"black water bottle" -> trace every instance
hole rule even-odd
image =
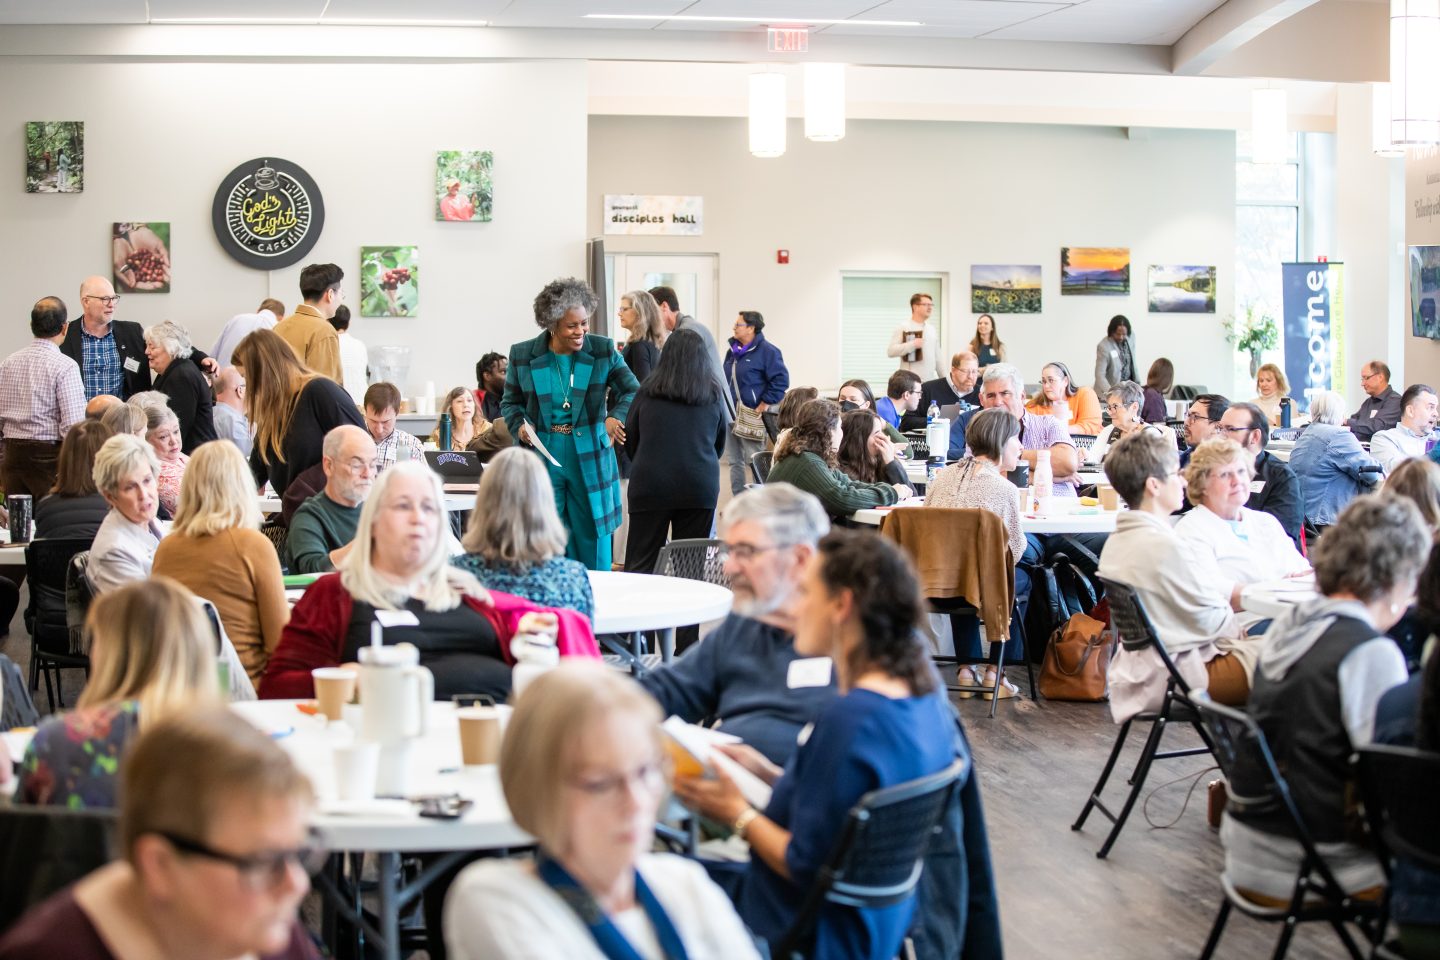
[[[452,419],[450,413],[447,412],[442,414],[440,418],[439,439],[439,448],[443,451],[447,451],[451,449],[452,441]]]
[[[1292,399],[1288,397],[1282,397],[1280,403],[1280,426],[1283,428],[1290,428],[1292,424]]]

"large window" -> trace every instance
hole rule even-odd
[[[1298,261],[1302,203],[1301,176],[1302,151],[1299,134],[1291,134],[1289,160],[1282,164],[1257,164],[1250,161],[1251,137],[1250,131],[1236,131],[1236,258],[1234,314],[1238,321],[1245,316],[1246,308],[1253,305],[1257,313],[1281,319],[1282,283],[1280,263]]]
[[[942,351],[946,333],[943,324],[942,277],[932,274],[887,275],[877,274],[846,274],[842,276],[841,362],[839,383],[854,378],[866,379],[877,396],[883,394],[888,378],[898,368],[898,361],[885,354],[893,333],[900,323],[910,317],[909,299],[917,292],[930,295],[935,307],[930,322],[935,325],[940,343],[924,347],[927,353],[933,349]],[[948,370],[948,353],[943,363]]]

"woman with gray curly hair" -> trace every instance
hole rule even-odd
[[[165,394],[169,405],[179,420],[182,452],[188,456],[198,445],[217,438],[213,416],[213,398],[208,381],[195,364],[188,361],[194,351],[188,332],[184,327],[168,320],[145,329],[144,336],[146,345],[145,354],[151,368],[155,373],[154,389]]]
[[[624,421],[639,384],[609,338],[589,335],[589,322],[600,302],[586,282],[567,277],[549,282],[534,300],[535,321],[543,331],[537,338],[512,345],[501,411],[512,436],[547,459],[558,513],[570,534],[565,555],[597,570],[609,570],[612,561],[611,534],[620,526],[622,510],[619,474],[614,448],[625,440]]]
[[[1357,781],[1350,758],[1356,749],[1372,742],[1378,700],[1387,691],[1408,679],[1403,654],[1385,633],[1402,617],[1415,593],[1417,578],[1430,552],[1431,536],[1416,505],[1403,497],[1383,493],[1353,500],[1311,554],[1321,596],[1297,605],[1277,619],[1265,636],[1247,709],[1263,731],[1307,827],[1335,877],[1348,893],[1379,892],[1386,878],[1372,850],[1355,841]],[[1221,824],[1221,840],[1226,849],[1226,877],[1243,895],[1289,902],[1304,853],[1275,809],[1230,809]],[[1238,770],[1230,786],[1231,795],[1256,796],[1261,784],[1246,782],[1247,770]]]

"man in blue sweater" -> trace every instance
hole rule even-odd
[[[725,566],[735,597],[733,611],[715,631],[670,665],[656,669],[639,680],[667,713],[694,723],[716,718],[720,729],[736,735],[782,767],[794,751],[798,734],[837,693],[830,658],[798,658],[792,643],[798,584],[820,538],[828,532],[830,522],[819,500],[789,484],[776,483],[743,492],[728,502],[720,517],[719,532],[726,545]]]

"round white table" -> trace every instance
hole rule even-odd
[[[399,882],[400,854],[456,852],[444,858],[447,866],[462,862],[472,851],[523,848],[533,844],[533,838],[516,826],[504,801],[496,765],[462,767],[457,722],[451,702],[432,703],[427,733],[414,742],[410,757],[407,796],[412,797],[457,793],[474,804],[458,820],[420,818],[417,805],[396,799],[344,806],[335,801],[333,749],[350,738],[329,727],[325,718],[299,712],[296,700],[263,700],[232,704],[231,710],[275,738],[310,780],[319,800],[312,822],[325,849],[335,853],[375,853],[377,860],[377,927],[366,932],[385,960],[399,959],[399,916],[439,872],[433,868],[402,887]],[[348,915],[349,907],[337,877],[328,872],[317,878],[317,888],[331,906]]]
[[[1059,513],[1047,516],[1021,515],[1021,528],[1024,533],[1040,535],[1049,534],[1067,534],[1112,533],[1115,529],[1119,511],[1105,511],[1098,508],[1079,508],[1082,512]],[[876,526],[881,524],[885,515],[892,509],[908,509],[924,505],[922,501],[918,499],[903,501],[894,507],[875,508],[856,511],[850,518],[857,523]]]
[[[676,627],[696,625],[727,616],[733,603],[733,595],[729,589],[703,581],[645,574],[593,570],[588,572],[594,598],[593,629],[603,647],[628,662],[633,670],[639,670],[643,635],[645,631],[659,631],[662,662],[669,662],[673,657]],[[605,639],[611,635],[623,635],[631,639],[628,649]]]
[[[1283,614],[1296,604],[1315,598],[1319,595],[1313,574],[1302,577],[1277,579],[1261,581],[1244,586],[1241,593],[1241,603],[1244,610],[1266,617],[1274,618]]]

